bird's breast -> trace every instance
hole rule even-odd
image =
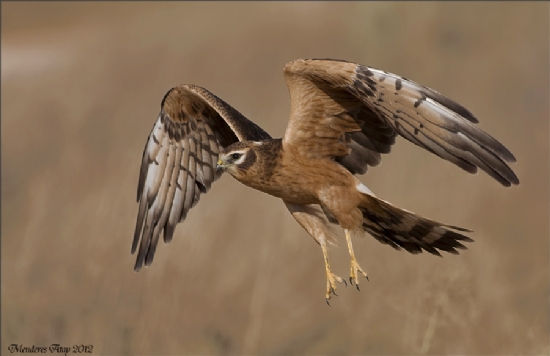
[[[241,179],[237,178],[240,182],[250,187],[286,201],[290,203],[299,204],[319,204],[315,182],[306,178],[302,175],[298,174],[292,174],[288,171],[282,170],[268,177],[257,177],[250,179]]]
[[[272,167],[271,171],[258,171],[246,176],[236,177],[242,183],[250,187],[271,195],[282,199],[290,203],[303,205],[320,203],[319,193],[329,186],[347,186],[353,176],[347,170],[336,163],[326,160],[319,160],[319,162],[304,162],[287,159],[279,160],[276,165]]]

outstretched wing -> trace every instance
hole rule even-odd
[[[151,132],[144,150],[139,179],[137,194],[139,208],[132,248],[132,254],[139,248],[136,263],[134,268],[137,272],[144,264],[148,266],[152,261],[162,231],[165,243],[171,242],[176,224],[184,220],[189,210],[196,205],[202,193],[206,193],[219,175],[215,168],[219,152],[224,148],[237,141],[252,140],[259,141],[272,137],[229,105],[205,89],[194,85],[181,85],[170,90],[165,96],[162,102],[160,115]]]
[[[514,156],[500,143],[475,125],[478,121],[467,109],[437,92],[402,77],[366,66],[344,61],[311,59],[292,61],[285,66],[284,72],[291,98],[291,111],[289,124],[283,140],[283,147],[292,146],[296,152],[311,158],[334,158],[354,174],[364,174],[369,166],[380,164],[381,154],[389,152],[397,134],[471,173],[475,173],[479,167],[506,187],[520,182],[506,162],[515,162]]]

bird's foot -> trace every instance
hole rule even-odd
[[[358,273],[358,272],[362,274],[367,280],[368,281],[369,280],[366,272],[364,272],[362,268],[360,266],[355,259],[351,259],[350,278],[349,278],[351,286],[355,284],[356,288],[360,291],[359,284],[359,280],[357,279]]]
[[[329,301],[332,297],[333,296],[331,295],[338,296],[335,291],[336,289],[336,282],[345,284],[347,287],[347,282],[342,278],[334,274],[331,270],[327,268],[326,270],[327,278],[326,303],[330,306]]]

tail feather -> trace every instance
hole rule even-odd
[[[379,241],[399,250],[403,249],[414,254],[420,253],[424,250],[435,255],[441,256],[439,250],[458,255],[457,249],[467,249],[461,242],[472,242],[472,239],[456,231],[471,232],[471,230],[444,224],[422,217],[411,212],[396,207],[387,202],[369,194],[364,194],[365,202],[360,206],[363,216],[362,228]]]

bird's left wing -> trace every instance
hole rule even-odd
[[[184,220],[189,210],[196,205],[202,193],[206,193],[219,175],[215,168],[220,151],[234,142],[248,140],[264,140],[272,137],[229,105],[205,89],[194,85],[181,85],[170,90],[163,99],[159,116],[149,136],[144,150],[139,179],[137,194],[139,208],[132,247],[132,255],[140,244],[134,270],[138,270],[144,265],[151,265],[161,232],[167,244],[172,238],[176,224]]]
[[[353,173],[365,174],[368,166],[375,166],[380,163],[381,154],[388,153],[398,134],[408,140],[471,173],[475,173],[479,167],[506,187],[520,182],[506,162],[515,162],[514,156],[499,142],[476,126],[477,119],[464,107],[433,90],[394,74],[350,62],[333,60],[297,60],[286,64],[284,72],[291,98],[291,111],[289,123],[283,141],[283,149],[292,147],[295,152],[311,158],[335,159]]]

